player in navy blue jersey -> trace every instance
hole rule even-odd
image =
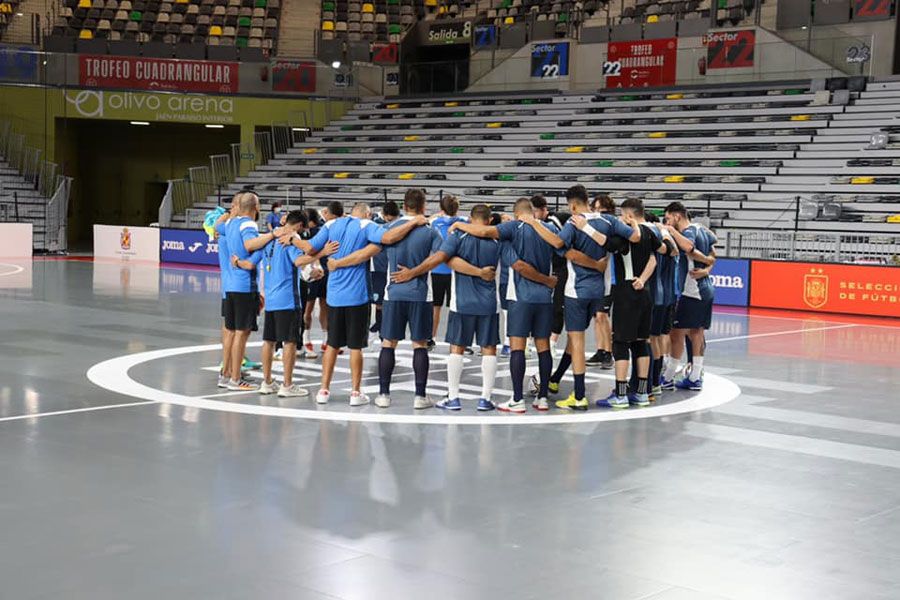
[[[382,310],[384,299],[384,294],[387,284],[388,262],[387,253],[381,251],[373,257],[370,271],[371,283],[371,292],[372,302],[375,307],[375,320],[369,332],[380,334],[382,321]],[[388,225],[397,219],[401,214],[395,201],[387,201],[383,206],[380,216],[372,220],[381,225]]]
[[[430,273],[433,297],[433,328],[432,335],[429,341],[429,348],[433,348],[435,344],[434,339],[437,335],[441,319],[441,311],[444,306],[449,307],[452,298],[451,279],[451,268],[445,264],[440,264]],[[455,222],[466,220],[457,214],[459,209],[459,200],[453,196],[448,195],[441,198],[440,203],[441,212],[431,220],[432,227],[438,232],[442,239],[446,239],[450,228]]]
[[[368,262],[380,249],[378,244],[391,244],[399,241],[415,228],[427,224],[426,219],[422,216],[412,219],[389,231],[371,221],[343,215],[343,207],[340,202],[330,202],[327,210],[335,218],[327,222],[313,238],[307,241],[295,236],[284,236],[282,243],[293,244],[308,253],[320,252],[329,242],[335,241],[339,243],[339,250],[328,262],[330,272],[327,285],[328,313],[329,317],[327,346],[322,365],[322,385],[317,395],[317,403],[324,404],[330,400],[330,386],[338,353],[346,345],[350,350],[351,384],[350,405],[357,406],[368,404],[369,398],[360,391],[363,365],[362,350],[367,346],[370,310],[367,271]],[[368,252],[358,252],[364,249]]]
[[[678,387],[697,391],[702,389],[702,378],[705,354],[705,331],[711,324],[714,289],[708,270],[715,262],[714,245],[716,241],[715,235],[708,229],[692,222],[685,207],[679,202],[674,202],[666,207],[666,218],[667,228],[681,251],[677,267],[677,283],[680,287],[681,293],[677,301],[672,333],[671,362],[666,368],[662,383],[665,388]],[[682,368],[685,377],[675,385],[674,380],[683,354],[686,337],[690,339],[693,355],[690,369],[686,363]]]
[[[422,276],[439,264],[446,262],[452,270],[451,281],[451,300],[446,341],[451,345],[448,360],[448,396],[436,405],[441,409],[457,411],[462,408],[459,393],[465,350],[474,340],[482,349],[482,390],[477,406],[478,411],[487,411],[495,408],[491,398],[497,367],[496,347],[499,342],[499,309],[495,277],[500,258],[500,244],[497,240],[479,238],[460,231],[451,231],[436,253],[413,269],[400,268],[391,275],[394,282],[410,281]],[[471,212],[471,224],[487,228],[491,217],[490,208],[483,204],[474,206]]]
[[[657,268],[649,286],[654,302],[651,321],[650,342],[652,355],[650,376],[651,390],[651,398],[658,397],[662,392],[660,380],[665,357],[670,353],[670,335],[674,318],[675,292],[675,273],[679,250],[671,235],[652,213],[645,213],[647,223],[661,241],[670,240],[671,246],[667,252],[657,253]]]
[[[392,281],[387,284],[384,295],[382,332],[382,346],[379,358],[379,393],[374,402],[379,408],[388,408],[391,404],[390,387],[395,365],[395,351],[399,340],[406,339],[407,328],[413,347],[413,366],[415,381],[414,409],[420,410],[432,407],[433,403],[428,397],[426,391],[429,367],[428,342],[432,333],[433,308],[432,303],[432,291],[427,272],[419,276],[406,281]],[[397,272],[402,267],[420,265],[440,249],[443,239],[430,225],[412,230],[400,241],[387,247],[383,253],[387,255],[389,272]],[[408,189],[404,197],[404,215],[386,226],[388,232],[405,226],[409,222],[417,218],[424,219],[426,200],[424,191],[420,189]]]
[[[474,235],[510,243],[515,255],[515,260],[509,268],[507,289],[508,311],[508,331],[511,346],[510,369],[513,386],[513,399],[496,406],[500,410],[517,413],[526,412],[523,390],[526,369],[525,349],[528,338],[533,336],[538,352],[538,363],[540,382],[538,395],[532,404],[538,410],[548,410],[547,389],[552,362],[549,346],[553,315],[552,306],[552,292],[558,280],[550,273],[554,248],[543,236],[555,238],[555,227],[536,221],[533,206],[529,198],[520,198],[514,205],[515,220],[492,227],[487,225],[456,223],[453,228]]]
[[[611,305],[611,281],[612,269],[606,269],[604,278],[606,293],[601,309],[595,316],[594,323],[594,328],[596,347],[596,352],[585,361],[588,366],[598,366],[603,369],[612,369],[614,363],[612,355],[612,334],[609,316]],[[607,193],[596,194],[591,204],[591,212],[615,215],[616,209],[616,203]]]

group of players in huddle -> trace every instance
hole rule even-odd
[[[486,204],[474,205],[467,220],[455,216],[459,206],[454,198],[441,198],[442,214],[430,220],[426,217],[426,196],[422,189],[408,189],[401,208],[389,201],[374,220],[368,206],[359,202],[347,216],[340,201],[327,204],[324,223],[311,223],[304,211],[290,211],[265,233],[259,232],[259,198],[252,192],[239,193],[215,225],[222,274],[223,358],[219,387],[299,398],[309,394],[292,379],[298,349],[304,342],[304,290],[327,273],[327,337],[322,356],[322,380],[315,402],[327,404],[337,355],[349,348],[351,406],[363,406],[371,401],[361,390],[363,355],[372,329],[380,332],[381,348],[378,360],[379,392],[373,402],[381,409],[391,406],[391,385],[399,340],[411,339],[415,386],[414,409],[462,410],[460,390],[466,355],[474,342],[480,349],[481,390],[476,409],[525,413],[526,350],[531,339],[537,354],[537,372],[531,379],[532,408],[542,412],[550,409],[549,395],[558,394],[564,374],[572,368],[575,386],[569,396],[554,403],[561,410],[587,410],[585,333],[596,318],[612,331],[599,327],[600,347],[593,361],[614,360],[616,386],[608,396],[596,401],[598,407],[617,409],[647,406],[666,389],[702,390],[705,331],[710,326],[714,291],[709,274],[715,259],[715,235],[707,228],[691,221],[685,206],[675,201],[666,207],[664,224],[632,197],[622,202],[620,218],[608,196],[592,208],[586,188],[577,184],[565,192],[569,212],[549,215],[544,198],[519,198],[510,216],[494,214]],[[427,396],[429,357],[443,301],[450,305],[445,339],[451,348],[447,361],[448,395],[436,403]],[[242,368],[247,341],[263,308],[262,383],[249,382]],[[513,391],[512,399],[495,404],[492,398],[501,341],[501,322]],[[554,371],[551,345],[564,326],[567,346]],[[277,346],[282,346],[283,384],[277,385],[271,372]],[[370,329],[372,303],[377,304],[375,325]]]

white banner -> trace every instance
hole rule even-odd
[[[17,258],[26,257],[31,257],[33,252],[32,229],[32,224],[28,223],[0,223],[0,257],[13,257]]]
[[[93,228],[94,236],[94,258],[113,258],[123,260],[131,260],[152,262],[158,264],[159,260],[160,237],[159,228],[98,225],[94,224]]]

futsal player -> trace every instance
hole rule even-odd
[[[319,323],[324,335],[320,351],[324,352],[326,345],[328,323],[327,288],[328,273],[325,259],[315,266],[314,271],[321,271],[321,275],[312,276],[309,281],[302,284],[306,291],[307,300],[304,311],[304,347],[300,354],[300,358],[314,359],[319,356],[312,343],[311,335],[313,314],[317,303],[319,308]],[[313,208],[308,208],[307,213],[309,225],[302,235],[304,239],[311,239],[320,231],[326,221],[330,219],[327,209],[323,209],[321,214]]]
[[[431,278],[433,294],[433,326],[432,335],[427,346],[433,349],[441,319],[441,312],[444,306],[450,306],[452,292],[451,287],[451,270],[449,266],[442,263],[431,272]],[[454,223],[465,220],[458,216],[459,202],[456,197],[448,195],[441,198],[440,203],[441,213],[431,221],[431,225],[440,235],[442,240],[447,238],[449,229]]]
[[[702,389],[702,380],[705,352],[705,330],[710,328],[714,298],[714,287],[706,269],[715,262],[714,252],[715,236],[710,230],[691,222],[688,212],[681,202],[673,202],[666,207],[666,218],[667,228],[681,251],[678,264],[678,282],[681,286],[681,294],[677,302],[671,338],[672,344],[671,353],[672,359],[666,367],[661,387],[670,389],[676,385],[680,388],[698,391]],[[684,378],[675,385],[674,380],[683,355],[686,337],[690,339],[693,355],[690,368],[683,366]]]
[[[651,370],[650,375],[651,397],[658,396],[662,393],[661,378],[665,357],[671,352],[670,334],[674,317],[674,309],[676,297],[675,288],[675,274],[679,253],[678,248],[669,232],[652,213],[645,213],[647,224],[664,244],[668,239],[672,247],[667,246],[668,252],[657,252],[657,269],[651,281],[651,291],[654,301],[654,305],[651,320],[650,340],[651,350]]]
[[[406,281],[391,281],[385,288],[381,329],[382,345],[379,357],[379,392],[374,403],[380,408],[388,408],[391,403],[390,390],[395,364],[395,352],[399,340],[406,339],[407,327],[413,348],[413,367],[415,382],[414,409],[419,410],[430,408],[435,404],[428,397],[426,391],[429,367],[428,342],[432,333],[433,308],[431,287],[428,280],[428,272],[423,270],[421,275]],[[434,228],[427,226],[413,229],[401,240],[387,247],[381,254],[386,254],[389,272],[397,272],[401,266],[418,266],[441,248],[442,238]],[[404,196],[404,215],[387,225],[387,231],[402,227],[416,218],[424,219],[426,200],[424,191],[420,189],[408,189]]]
[[[322,384],[316,398],[318,404],[327,404],[330,398],[330,387],[338,352],[346,345],[350,350],[351,383],[350,406],[359,406],[369,404],[369,397],[360,391],[363,365],[362,350],[367,347],[370,310],[367,271],[368,261],[379,251],[378,244],[390,244],[400,241],[412,230],[427,223],[425,216],[418,216],[388,231],[369,220],[359,219],[343,215],[343,207],[340,202],[334,201],[328,204],[329,214],[333,216],[311,240],[302,240],[295,236],[282,238],[282,242],[292,244],[309,253],[320,252],[328,242],[336,241],[340,244],[337,253],[328,262],[334,269],[329,275],[327,289],[329,323],[327,345],[322,364]],[[359,252],[368,246],[369,253]]]
[[[369,332],[380,334],[382,322],[384,295],[387,283],[388,261],[386,252],[380,252],[373,257],[370,274],[372,289],[372,301],[375,307],[375,320]],[[388,201],[383,205],[380,217],[373,220],[380,225],[388,225],[396,220],[400,215],[399,209],[395,201]]]
[[[604,279],[606,294],[601,310],[594,317],[594,328],[596,347],[596,353],[586,360],[587,366],[599,366],[603,369],[612,369],[614,363],[612,353],[612,336],[610,318],[611,299],[610,294],[612,269],[607,269]],[[608,194],[602,193],[595,196],[591,204],[592,213],[603,213],[615,216],[616,208],[616,203]]]
[[[500,243],[494,239],[484,239],[453,230],[446,238],[438,251],[417,267],[409,270],[401,269],[392,275],[393,280],[401,281],[423,273],[446,261],[452,270],[451,279],[452,294],[447,329],[446,341],[450,346],[450,354],[447,359],[448,377],[448,396],[436,404],[438,408],[455,411],[462,409],[459,393],[465,350],[475,341],[481,349],[482,388],[476,409],[482,412],[495,409],[492,396],[497,368],[497,345],[500,341],[496,273],[500,257]],[[472,208],[469,221],[475,226],[488,227],[491,219],[491,209],[482,203]]]

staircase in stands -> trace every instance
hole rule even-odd
[[[321,0],[291,0],[282,4],[278,45],[276,54],[280,58],[307,58],[315,55],[315,39],[320,17]]]

